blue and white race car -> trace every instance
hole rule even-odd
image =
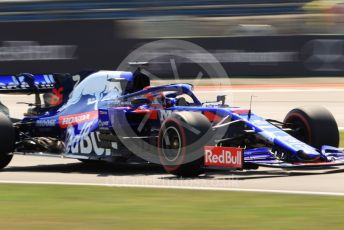
[[[0,106],[0,168],[6,167],[10,162],[14,154],[68,157],[78,159],[83,162],[103,161],[127,163],[146,162],[162,165],[169,173],[184,177],[201,175],[207,168],[221,168],[233,170],[256,169],[260,166],[286,168],[299,168],[330,167],[344,164],[344,151],[338,148],[339,142],[339,134],[337,125],[331,113],[323,108],[308,107],[294,109],[288,113],[282,122],[263,118],[246,109],[226,105],[224,96],[218,96],[216,101],[203,103],[193,94],[193,86],[189,84],[173,84],[151,87],[149,78],[138,68],[135,72],[123,71],[106,71],[84,72],[73,76],[69,74],[48,74],[34,75],[26,73],[13,76],[0,76],[0,94],[35,94],[35,102],[30,105],[22,120],[10,118],[6,106]]]

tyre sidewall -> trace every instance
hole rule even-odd
[[[295,119],[299,120],[303,124],[307,134],[306,141],[306,143],[316,148],[320,149],[322,145],[327,145],[335,147],[339,147],[339,133],[337,124],[332,114],[326,109],[322,107],[304,107],[300,108],[294,109],[288,113],[284,121],[287,123]]]

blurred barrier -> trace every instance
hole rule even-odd
[[[113,19],[134,18],[152,16],[176,16],[180,15],[209,16],[260,15],[287,14],[303,13],[303,5],[312,0],[182,0],[166,0],[162,1],[142,0],[90,0],[86,1],[76,0],[58,0],[22,1],[8,0],[6,1],[0,1],[0,21],[18,21],[53,20],[57,19],[61,20],[70,19],[100,19],[109,18]]]
[[[119,64],[129,53],[140,45],[153,40],[151,39],[131,39],[120,36],[125,29],[119,21],[105,20],[55,21],[33,22],[0,23],[0,74],[8,74],[22,72],[44,73],[59,72],[76,72],[87,69],[116,69]],[[211,52],[224,66],[229,76],[258,76],[263,77],[270,76],[274,77],[287,76],[344,76],[344,36],[336,35],[300,35],[298,36],[261,36],[188,38],[184,40],[197,44]],[[157,52],[161,53],[161,58],[152,60],[151,71],[159,77],[169,77],[173,76],[170,59],[173,58],[178,65],[180,77],[195,77],[200,70],[198,63],[207,63],[209,60],[202,60],[202,54],[181,53],[178,57],[170,57],[169,50],[151,50],[146,54]],[[198,64],[192,63],[190,59],[197,60]]]

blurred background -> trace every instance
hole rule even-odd
[[[133,50],[143,44],[160,39],[183,39],[199,45],[214,55],[224,66],[229,76],[234,77],[250,76],[255,77],[342,76],[344,71],[344,0],[170,0],[113,0],[83,1],[33,0],[29,1],[17,0],[2,0],[0,4],[0,74],[9,74],[24,72],[42,73],[53,72],[76,72],[86,69],[116,69],[123,59]],[[185,58],[177,59],[181,77],[189,77],[196,76],[197,68]],[[164,78],[172,77],[167,65],[151,65],[153,72]],[[168,59],[162,57],[161,60],[150,60],[160,64]],[[200,58],[200,62],[208,62]],[[168,50],[163,55],[168,56]]]

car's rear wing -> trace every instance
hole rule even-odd
[[[0,76],[0,94],[23,94],[42,93],[50,91],[55,87],[56,81],[53,74],[28,74],[24,74],[14,75],[6,75]]]

